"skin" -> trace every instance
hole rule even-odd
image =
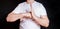
[[[35,0],[27,0],[28,5],[29,4],[32,4]]]
[[[7,19],[6,17],[7,22],[14,22],[19,19],[27,18],[31,18],[31,14],[29,13],[20,14],[16,14],[12,12],[9,14],[8,13]],[[21,21],[23,21],[22,19]]]
[[[31,19],[35,20],[35,22],[39,25],[46,27],[50,26],[49,25],[49,20],[47,16],[48,15],[44,15],[42,16],[41,14],[41,17],[36,17],[34,13],[34,11],[32,7],[32,2],[33,4],[34,0],[27,0],[27,3],[29,3],[31,8],[31,13],[26,13],[22,14],[24,13],[20,14],[15,14],[12,12],[8,14],[7,19],[6,17],[7,22],[13,22],[19,19],[22,21],[21,19],[26,18],[33,18]]]

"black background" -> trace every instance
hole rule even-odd
[[[6,19],[7,15],[12,11],[13,11],[16,6],[20,3],[26,1],[24,0],[0,0],[0,29],[19,29],[19,23],[20,23],[18,19],[17,21],[10,23],[12,22],[7,22]],[[58,0],[35,0],[43,4],[46,9],[48,15],[49,21],[50,19],[50,24],[48,28],[46,28],[42,26],[42,29],[59,29],[59,27],[60,23],[59,25],[60,19],[59,21],[60,17],[59,19],[60,13],[60,1]]]

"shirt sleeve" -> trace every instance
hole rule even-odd
[[[40,4],[40,15],[47,15],[47,14],[46,10],[42,4]]]
[[[19,14],[24,12],[21,5],[19,4],[12,12],[12,13]]]

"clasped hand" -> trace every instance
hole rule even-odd
[[[35,16],[33,8],[32,9],[32,4],[30,4],[30,8],[31,12],[22,14],[22,18],[34,18]]]

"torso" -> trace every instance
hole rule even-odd
[[[40,29],[40,26],[38,26],[32,19],[24,19],[24,21],[19,24],[23,27],[23,29]],[[27,4],[26,2],[23,3],[22,8],[23,10],[25,10],[25,13],[30,12],[30,4]],[[38,6],[39,4],[37,2],[34,3],[33,6],[35,9],[34,9],[36,11],[36,9],[39,9],[39,6]],[[37,11],[37,13],[35,12],[38,17],[37,13],[39,12]],[[36,4],[35,4],[36,3]],[[35,4],[35,5],[34,4]]]
[[[21,22],[20,21],[20,26],[24,27],[22,28],[25,29],[40,29],[40,25],[39,27],[32,19],[22,18],[25,20]],[[46,13],[45,9],[42,5],[42,4],[35,1],[32,5],[32,7],[36,16],[39,17],[41,16],[39,15],[46,15]],[[30,4],[28,4],[26,2],[20,3],[18,6],[18,8],[17,6],[13,12],[14,13],[18,14],[21,13],[26,13],[31,11],[30,8]],[[20,28],[20,27],[19,26],[19,28]]]

